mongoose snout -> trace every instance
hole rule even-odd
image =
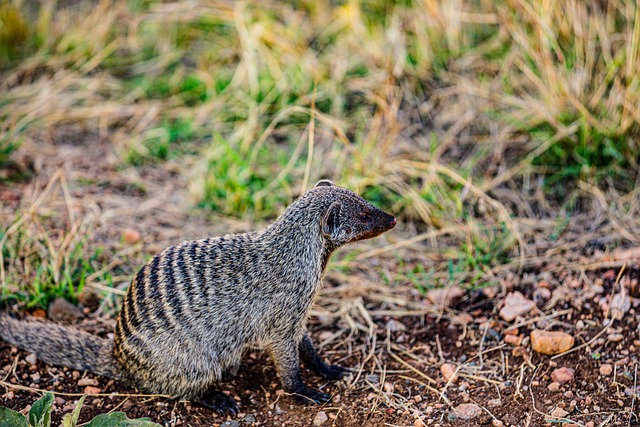
[[[319,287],[329,258],[336,249],[347,243],[375,237],[395,227],[396,219],[371,204],[358,195],[327,180],[321,180],[286,209],[274,223],[259,231],[184,242],[167,248],[147,262],[134,277],[125,297],[117,321],[113,341],[97,337],[74,328],[50,323],[17,320],[0,312],[0,336],[6,341],[34,353],[45,362],[93,372],[110,377],[153,393],[160,393],[191,400],[220,413],[236,413],[239,409],[233,399],[215,388],[225,373],[237,366],[246,348],[258,345],[268,350],[274,362],[284,389],[300,402],[323,403],[329,401],[330,395],[307,387],[301,379],[300,360],[325,379],[336,380],[346,374],[349,369],[325,363],[319,356],[306,332],[307,314]]]

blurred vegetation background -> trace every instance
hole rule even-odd
[[[564,251],[580,250],[595,237],[601,250],[640,240],[638,189],[640,150],[640,12],[634,1],[420,0],[415,1],[351,0],[341,2],[324,0],[240,2],[209,0],[158,2],[140,0],[60,1],[0,0],[0,168],[10,169],[12,156],[33,133],[71,125],[92,130],[110,143],[124,168],[163,167],[187,179],[191,210],[260,221],[273,219],[290,201],[320,178],[329,178],[399,216],[402,236],[390,249],[412,248],[414,254],[395,253],[399,278],[420,288],[437,284],[436,274],[480,286],[501,268],[524,268],[552,250],[565,237]],[[3,295],[9,282],[32,282],[35,269],[16,268],[35,253],[39,262],[57,252],[49,244],[21,256],[19,248],[32,247],[24,209],[3,220],[2,246],[5,269],[22,272],[11,280],[3,270]],[[42,283],[70,283],[72,289],[102,270],[90,262],[100,256],[83,250],[83,225],[69,226],[60,238],[69,237],[65,255],[40,274]],[[5,172],[0,185],[12,187],[24,178]],[[347,253],[335,266],[345,265],[359,256]],[[585,233],[566,237],[572,224]]]

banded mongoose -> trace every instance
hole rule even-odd
[[[299,359],[325,379],[339,379],[350,370],[340,366],[327,364],[322,361],[305,331],[308,312],[319,286],[330,255],[339,247],[347,243],[377,236],[395,226],[397,219],[372,205],[356,194],[323,179],[286,209],[273,224],[259,231],[185,242],[168,248],[152,258],[133,278],[118,316],[113,342],[77,329],[48,322],[22,321],[0,312],[0,337],[7,342],[34,353],[44,362],[92,372],[118,380],[147,391],[194,401],[219,413],[237,413],[238,407],[233,399],[215,388],[225,372],[238,365],[245,348],[257,345],[267,349],[273,358],[284,389],[300,402],[326,403],[331,396],[306,386],[302,381]]]

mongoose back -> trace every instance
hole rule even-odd
[[[89,371],[121,381],[152,393],[159,393],[194,401],[217,412],[237,413],[238,407],[233,399],[214,388],[225,372],[238,365],[244,350],[252,345],[266,348],[272,356],[284,389],[299,401],[321,403],[328,401],[329,395],[307,387],[302,381],[299,360],[326,379],[339,379],[349,370],[322,362],[306,332],[307,314],[320,284],[329,257],[339,247],[350,242],[374,237],[394,227],[397,220],[352,192],[323,179],[288,207],[273,224],[259,231],[185,242],[165,249],[142,267],[132,280],[118,317],[113,341],[100,338],[74,328],[35,321],[20,321],[0,312],[0,337],[6,341],[34,353],[44,362]]]

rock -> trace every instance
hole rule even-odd
[[[219,426],[222,427],[240,427],[240,425],[238,421],[233,420],[229,420],[224,422]]]
[[[405,325],[399,321],[398,321],[394,319],[390,319],[386,324],[385,328],[391,332],[395,332],[404,331],[407,329]]]
[[[540,307],[548,301],[551,297],[551,291],[547,288],[537,288],[533,293],[532,297],[535,304]]]
[[[125,243],[132,245],[140,241],[142,237],[140,233],[140,232],[137,231],[132,229],[127,229],[122,232],[122,237]]]
[[[97,386],[98,384],[97,380],[96,380],[92,378],[84,377],[86,378],[82,378],[77,382],[78,386]]]
[[[37,363],[37,359],[36,355],[31,353],[32,354],[28,354],[25,358],[26,362],[30,364],[30,365],[34,365]]]
[[[574,371],[565,367],[560,368],[556,369],[552,372],[551,377],[552,380],[561,384],[567,383],[573,381],[574,377]]]
[[[449,420],[453,421],[457,419],[462,420],[470,420],[475,418],[482,414],[482,410],[477,404],[471,403],[464,403],[455,407],[449,415]]]
[[[313,426],[319,426],[325,423],[328,419],[328,418],[327,414],[323,411],[319,411],[314,418],[312,422]]]
[[[556,392],[560,390],[560,384],[557,382],[551,382],[547,387],[548,390],[552,392]]]
[[[518,346],[522,343],[523,337],[518,335],[505,335],[504,338],[505,343],[510,344],[514,346]]]
[[[531,343],[533,350],[541,354],[552,355],[562,353],[572,348],[575,342],[573,337],[567,333],[556,331],[533,330],[530,335]]]
[[[243,420],[243,422],[246,424],[251,424],[256,423],[256,417],[252,414],[247,414]]]
[[[441,366],[440,370],[445,380],[448,382],[454,383],[457,380],[458,376],[456,372],[456,366],[452,364],[446,363]]]
[[[600,374],[604,376],[608,376],[612,374],[613,368],[611,364],[602,364],[599,369]]]
[[[493,419],[492,422],[492,426],[495,427],[503,427],[504,425],[505,424],[501,421],[497,419]]]
[[[565,410],[559,407],[556,407],[550,414],[550,415],[556,418],[562,418],[566,417],[569,413]]]
[[[380,380],[380,379],[379,375],[375,374],[370,374],[366,376],[366,380],[374,384],[378,384]]]
[[[95,395],[101,393],[102,390],[100,388],[92,386],[86,386],[84,390],[84,393],[90,395]]]
[[[493,408],[499,407],[502,406],[502,402],[500,398],[495,398],[497,399],[492,399],[487,402],[488,407]]]
[[[426,296],[429,301],[434,305],[441,305],[448,306],[465,295],[465,291],[457,286],[452,286],[447,288],[433,289],[427,292]]]
[[[625,337],[621,334],[617,333],[613,333],[608,335],[608,341],[613,342],[618,342],[623,340],[624,338]]]
[[[73,324],[79,319],[83,317],[82,311],[76,306],[63,298],[59,297],[54,300],[49,306],[48,311],[48,315],[49,319],[57,323],[66,324]]]
[[[535,303],[532,301],[524,297],[525,296],[521,293],[517,291],[508,294],[505,298],[504,305],[500,311],[500,317],[507,322],[512,322],[517,316],[521,316],[528,313],[528,312],[535,307]]]

